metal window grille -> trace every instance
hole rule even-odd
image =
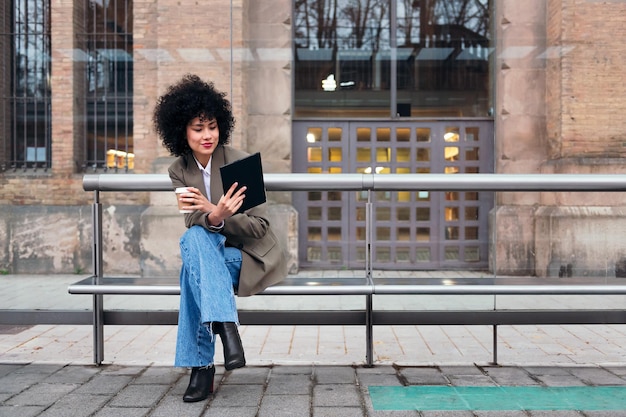
[[[83,141],[84,157],[83,170],[124,171],[134,170],[133,125],[133,56],[132,23],[133,15],[132,0],[85,0],[84,19],[85,33],[81,36],[85,58],[83,95],[85,116]]]
[[[50,76],[51,40],[50,27],[50,0],[15,0],[4,1],[0,7],[0,50],[3,62],[0,68],[0,88],[1,98],[0,134],[3,145],[0,149],[0,171],[49,169],[51,165],[51,99]]]

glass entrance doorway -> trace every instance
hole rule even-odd
[[[493,122],[489,120],[463,120],[427,122],[417,121],[302,121],[294,121],[293,172],[324,173],[446,173],[493,173]],[[494,203],[493,193],[461,192],[379,192],[372,195],[374,224],[372,267],[380,269],[424,269],[445,268],[486,269],[488,262],[488,214]],[[299,257],[301,267],[332,268],[362,268],[365,262],[365,208],[368,194],[359,192],[349,193],[327,191],[294,193],[293,203],[299,214]]]

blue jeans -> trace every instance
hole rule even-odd
[[[192,226],[183,235],[180,240],[182,264],[180,282],[181,291],[175,363],[179,367],[200,367],[210,365],[214,362],[215,340],[210,323],[215,322],[238,322],[234,288],[238,285],[242,259],[241,250],[231,247],[225,247],[225,237],[218,233],[211,232],[200,226]]]

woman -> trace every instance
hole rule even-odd
[[[234,124],[230,103],[225,98],[225,94],[217,91],[212,83],[204,82],[196,75],[186,75],[177,83],[169,87],[165,94],[158,99],[153,118],[156,131],[171,154],[178,157],[168,169],[174,188],[188,187],[188,192],[178,196],[193,212],[183,215],[188,229],[180,239],[182,266],[180,276],[181,293],[176,351],[175,366],[191,368],[190,382],[182,399],[186,402],[204,401],[213,391],[215,334],[219,334],[224,350],[224,365],[227,371],[245,366],[245,357],[239,334],[235,296],[251,296],[286,277],[286,259],[264,213],[263,205],[250,209],[244,213],[236,214],[245,199],[245,186],[236,192],[236,182],[229,190],[223,190],[219,168],[225,164],[243,158],[248,154],[227,146]]]

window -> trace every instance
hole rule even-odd
[[[50,61],[51,54],[50,17],[49,0],[15,0],[4,1],[0,7],[0,52],[4,62],[0,67],[0,91],[2,95],[1,103],[0,132],[2,143],[0,150],[0,170],[37,169],[46,169],[50,167],[51,159],[51,116]]]
[[[295,117],[302,117],[449,117],[489,117],[491,107],[489,70],[490,38],[490,0],[398,0],[396,10],[390,9],[394,3],[388,0],[363,1],[357,0],[302,0],[294,3],[295,93]]]
[[[85,130],[83,137],[84,160],[83,165],[84,170],[132,170],[134,166],[133,133],[133,79],[132,0],[82,0],[87,2],[85,6],[84,25],[87,31],[80,36],[85,54],[84,86]]]

